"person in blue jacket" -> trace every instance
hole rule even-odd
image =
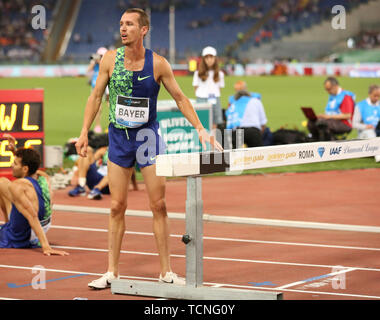
[[[236,92],[234,96],[229,97],[229,106],[225,113],[226,117],[226,129],[232,130],[232,144],[233,148],[239,148],[244,144],[248,147],[255,147],[263,145],[263,136],[266,129],[267,118],[265,112],[261,99],[261,95],[258,93],[248,92],[245,81],[237,81],[234,86],[235,92]],[[239,136],[239,132],[242,132],[242,137]]]
[[[378,134],[376,131],[380,118],[380,86],[374,84],[369,87],[369,94],[367,98],[359,102],[355,107],[353,119],[353,128],[358,129],[358,139],[366,139],[373,138],[380,135],[380,131]]]
[[[352,129],[352,120],[355,104],[355,94],[347,90],[344,90],[339,84],[338,80],[334,77],[328,77],[324,82],[324,87],[329,96],[327,104],[325,108],[325,113],[318,115],[316,120],[309,120],[307,126],[312,136],[313,140],[318,141],[335,140],[337,135],[350,133]]]

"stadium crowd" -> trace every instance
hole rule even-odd
[[[355,47],[358,48],[366,49],[379,48],[380,46],[380,31],[362,31],[364,32],[360,32],[360,34],[354,38],[355,43]]]
[[[11,61],[16,61],[27,60],[30,62],[38,62],[43,49],[43,36],[46,35],[46,30],[34,30],[31,23],[33,16],[31,13],[33,6],[38,5],[43,5],[47,11],[52,11],[54,7],[54,0],[35,0],[31,1],[21,0],[0,0],[0,60]]]
[[[150,7],[152,12],[167,13],[169,7],[172,3],[178,12],[186,10],[188,14],[187,28],[191,30],[213,28],[218,32],[217,24],[233,25],[245,23],[249,25],[261,18],[273,7],[274,1],[244,0],[235,1],[229,0],[218,1],[214,0],[207,1],[203,0],[192,1],[188,0],[144,0],[140,1],[134,0],[114,0],[113,5],[119,12],[132,7]],[[34,5],[43,5],[48,12],[52,13],[56,0],[30,0],[0,0],[0,61],[18,61],[27,60],[33,62],[38,61],[44,46],[44,41],[47,36],[47,30],[34,30],[30,23],[32,18],[31,9]],[[272,17],[264,26],[255,33],[249,41],[251,45],[259,46],[263,43],[270,41],[274,38],[279,38],[294,31],[298,31],[331,16],[331,8],[332,2],[328,0],[291,0],[282,2]],[[73,32],[72,42],[77,44],[85,42],[100,46],[105,43],[96,44],[97,37],[87,30]],[[379,33],[374,34],[364,33],[356,42],[358,46],[366,48],[378,46],[380,41]],[[348,11],[359,4],[369,0],[345,0],[340,2]],[[246,29],[232,35],[242,38]],[[200,7],[204,13],[200,18],[196,13]],[[187,38],[187,36],[178,38],[178,45]],[[67,54],[71,55],[69,46]],[[159,48],[155,50],[161,52]]]

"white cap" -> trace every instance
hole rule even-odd
[[[100,47],[99,49],[98,47],[97,53],[98,55],[102,55],[103,56],[107,51],[108,50],[104,47]]]
[[[217,52],[216,49],[210,46],[205,47],[202,51],[202,55],[203,57],[208,55],[217,56]]]

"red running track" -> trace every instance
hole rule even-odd
[[[264,226],[228,223],[204,222],[204,285],[218,285],[259,290],[271,290],[283,292],[285,299],[335,299],[380,299],[380,289],[378,285],[380,278],[380,233]],[[378,190],[380,186],[380,169],[332,172],[212,177],[202,178],[204,213],[220,216],[230,216],[370,226],[380,227]],[[40,249],[30,250],[2,249],[0,256],[0,298],[29,299],[72,299],[77,296],[92,299],[147,299],[142,297],[110,294],[110,290],[94,291],[87,288],[88,282],[105,272],[107,260],[107,215],[56,211],[54,215],[52,228],[48,234],[51,244],[70,252],[69,257],[43,256]],[[126,216],[127,232],[124,239],[120,263],[121,276],[155,281],[158,275],[158,258],[151,229],[151,218]],[[180,219],[171,219],[171,229],[172,265],[175,272],[185,276],[185,246],[180,240],[185,231],[185,221]],[[167,206],[169,212],[185,213],[186,179],[176,179],[167,182]],[[68,188],[55,192],[55,204],[104,207],[108,209],[110,201],[109,196],[100,201],[67,197]],[[129,195],[129,209],[140,210],[149,210],[144,184],[140,184],[140,191],[131,191]],[[33,266],[42,266],[46,271],[45,289],[35,290],[30,283],[40,273],[32,273]],[[330,274],[337,271],[338,275]]]

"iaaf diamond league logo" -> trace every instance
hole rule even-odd
[[[322,158],[325,151],[325,148],[323,147],[319,147],[317,150],[320,157]]]

